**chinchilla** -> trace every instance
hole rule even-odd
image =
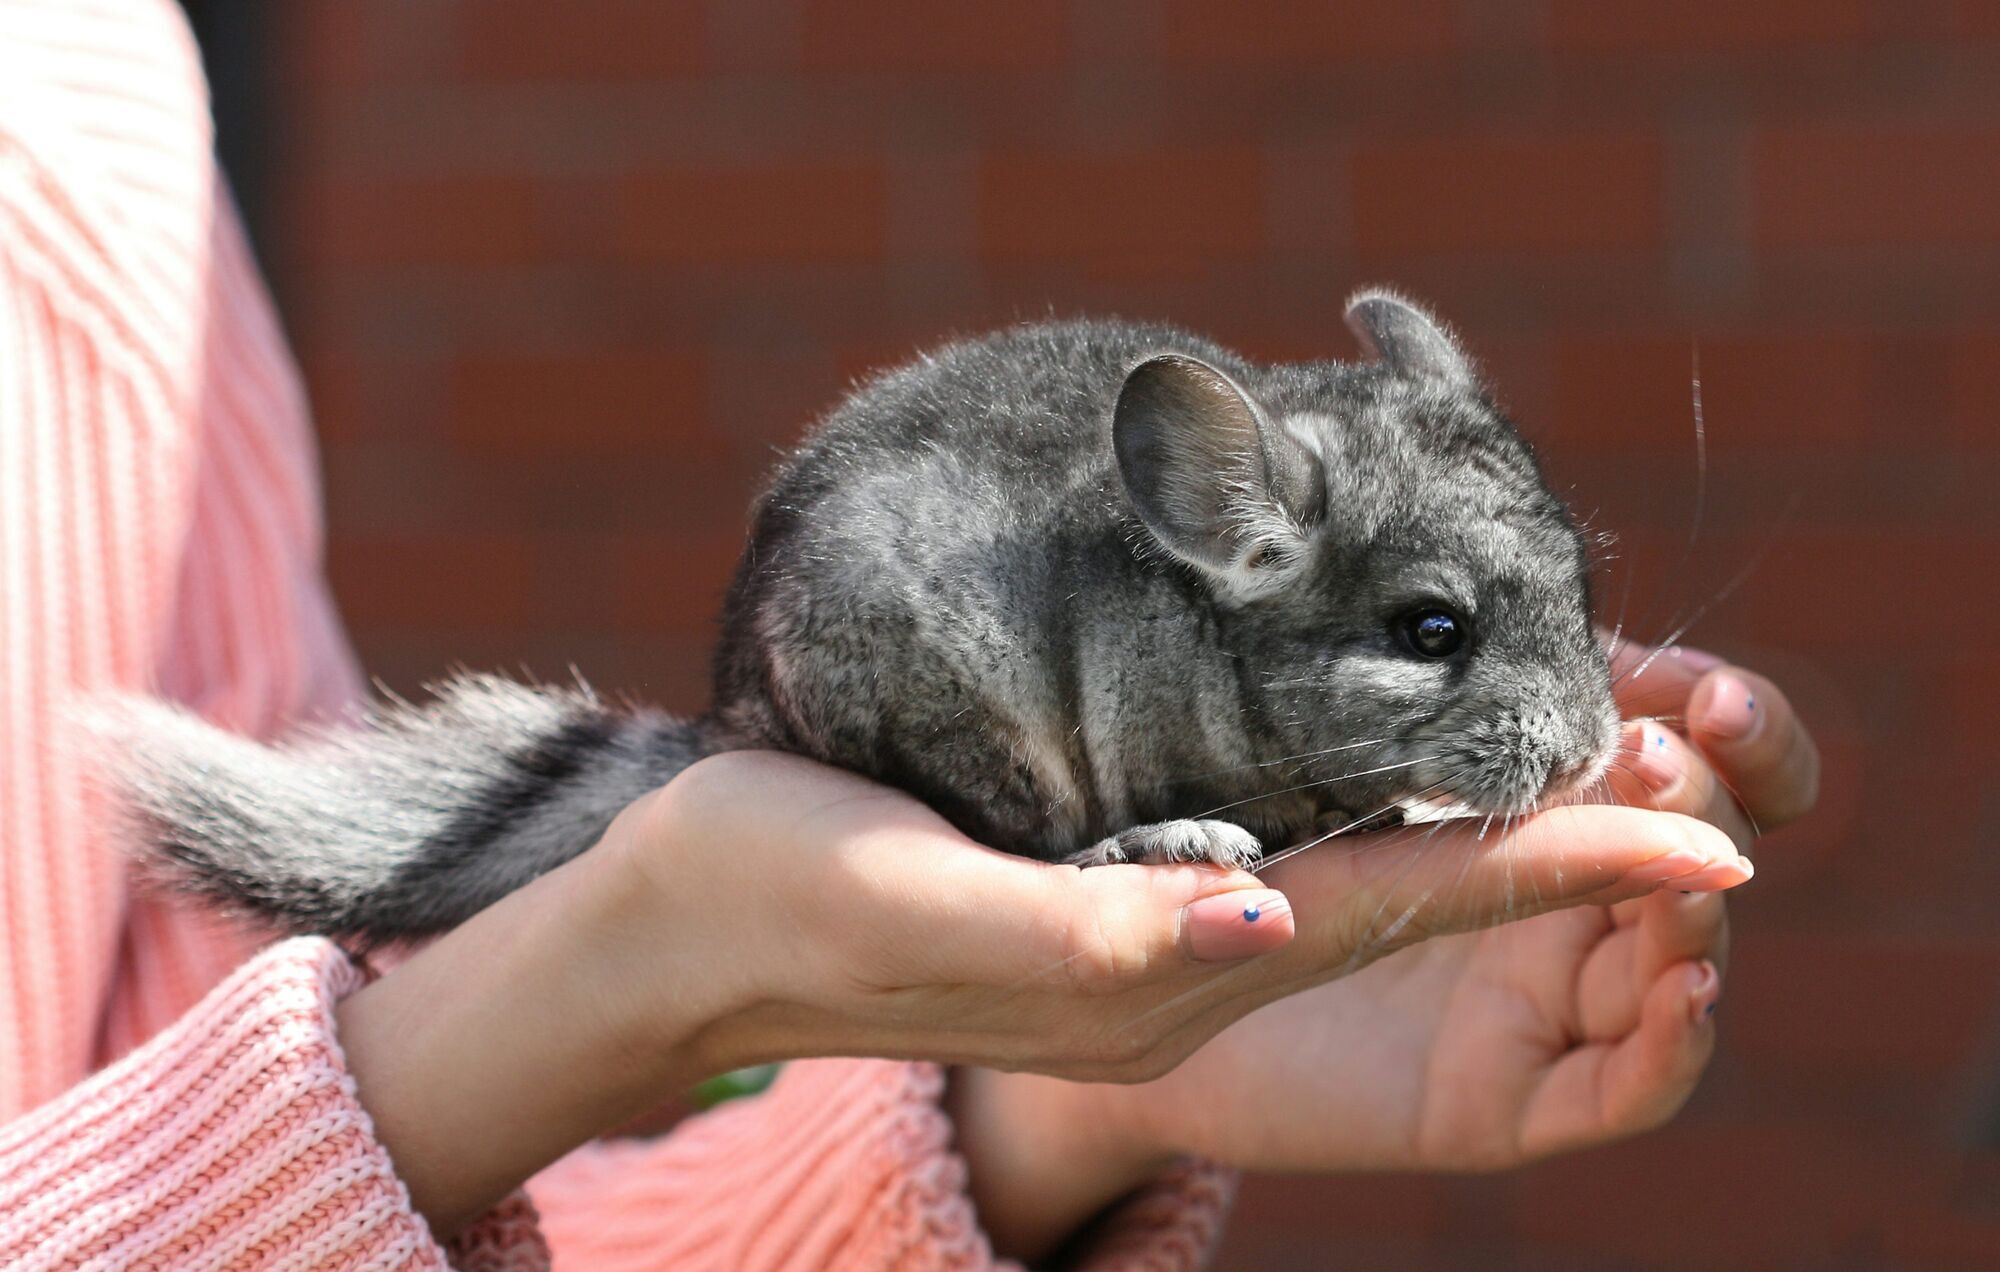
[[[692,720],[604,704],[590,694],[472,675],[446,683],[426,706],[386,705],[360,726],[319,729],[273,747],[227,733],[161,703],[121,707],[116,762],[144,854],[181,887],[295,929],[383,941],[444,930],[590,847],[620,810],[708,754],[769,747],[839,765],[914,793],[978,841],[1034,858],[1083,864],[1198,859],[1241,867],[1313,828],[1358,824],[1421,798],[1513,815],[1603,775],[1618,736],[1608,666],[1592,627],[1586,549],[1577,528],[1451,334],[1417,305],[1374,289],[1353,297],[1346,314],[1369,359],[1263,366],[1173,326],[1094,320],[1038,322],[947,345],[859,387],[788,457],[761,498],[726,602],[709,712]]]

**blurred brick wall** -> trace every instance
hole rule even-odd
[[[1755,661],[1793,689],[1827,746],[1824,813],[1773,842],[1741,902],[1718,1061],[1679,1123],[1643,1141],[1494,1179],[1259,1181],[1248,1190],[1225,1266],[1929,1266],[2000,1259],[2000,1158],[1962,1147],[2000,1086],[2000,805],[1993,654],[2000,547],[2000,4],[1843,0],[1749,3],[1445,0],[1374,4],[884,0],[295,0],[279,10],[269,258],[310,383],[327,453],[334,579],[370,669],[405,690],[452,663],[565,671],[682,708],[701,704],[713,615],[760,473],[857,372],[947,334],[1056,310],[1170,317],[1266,356],[1348,355],[1339,302],[1359,282],[1400,283],[1460,325],[1582,509],[1626,543],[1610,584],[1640,636],[1658,636],[1762,552],[1753,581],[1703,619],[1691,638]],[[1691,568],[1677,569],[1696,503],[1688,373],[1699,345],[1710,447],[1705,522]]]

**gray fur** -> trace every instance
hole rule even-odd
[[[360,727],[312,731],[276,748],[215,728],[180,708],[143,699],[120,700],[85,723],[119,748],[119,781],[129,795],[150,866],[167,881],[228,906],[280,918],[288,927],[381,939],[442,930],[568,859],[601,836],[616,813],[700,756],[688,725],[654,712],[613,713],[586,691],[530,688],[493,676],[464,676],[447,683],[426,707],[393,706]]]
[[[790,457],[756,506],[750,540],[727,599],[710,713],[694,723],[612,710],[585,696],[478,678],[453,682],[431,706],[385,710],[376,724],[271,750],[158,707],[128,719],[128,773],[157,859],[190,887],[298,928],[384,938],[442,930],[591,845],[618,810],[706,753],[759,746],[805,754],[910,790],[980,841],[1044,860],[1254,860],[1257,848],[1343,817],[1366,817],[1420,791],[1506,814],[1602,774],[1617,736],[1605,659],[1592,635],[1584,546],[1525,443],[1488,399],[1456,342],[1424,312],[1382,291],[1359,295],[1349,317],[1377,362],[1260,366],[1176,328],[1111,321],[1049,321],[946,346],[857,389]],[[1463,658],[1428,662],[1398,643],[1398,618],[1433,603],[1472,617],[1476,638]]]

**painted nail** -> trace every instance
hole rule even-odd
[[[1679,879],[1709,868],[1714,864],[1712,859],[1694,851],[1682,849],[1671,851],[1637,865],[1627,872],[1626,879],[1638,883],[1653,883]]]
[[[1698,676],[1726,665],[1726,660],[1717,655],[1701,649],[1680,645],[1669,651],[1667,655]]]
[[[1761,722],[1754,695],[1737,676],[1724,674],[1710,680],[1703,694],[1703,703],[1696,711],[1702,728],[1712,735],[1725,740],[1740,740],[1749,737]]]
[[[1754,867],[1748,858],[1739,856],[1732,861],[1719,862],[1674,881],[1683,892],[1710,892],[1723,891],[1743,884],[1754,876]]]
[[[1719,974],[1714,964],[1706,959],[1700,963],[1700,974],[1688,998],[1690,1019],[1697,1027],[1712,1017],[1719,1001],[1720,991]]]
[[[1683,771],[1679,757],[1669,744],[1665,730],[1654,724],[1636,724],[1627,728],[1625,755],[1630,768],[1645,786],[1656,794],[1665,793],[1680,781]]]
[[[1183,939],[1189,958],[1206,963],[1241,960],[1276,947],[1283,940],[1272,936],[1273,921],[1289,914],[1289,902],[1283,894],[1272,890],[1239,890],[1202,898],[1189,904],[1183,911]]]

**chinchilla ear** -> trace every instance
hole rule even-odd
[[[1476,387],[1477,379],[1471,362],[1444,326],[1420,307],[1388,291],[1369,288],[1355,294],[1349,301],[1345,319],[1370,356],[1380,360],[1402,377],[1411,380],[1435,380],[1459,387]]]
[[[1170,552],[1200,569],[1230,598],[1247,601],[1283,584],[1300,556],[1308,530],[1323,510],[1324,482],[1318,458],[1294,437],[1269,421],[1248,394],[1225,373],[1195,357],[1169,353],[1147,359],[1128,373],[1114,411],[1113,443],[1128,496],[1153,537]]]

